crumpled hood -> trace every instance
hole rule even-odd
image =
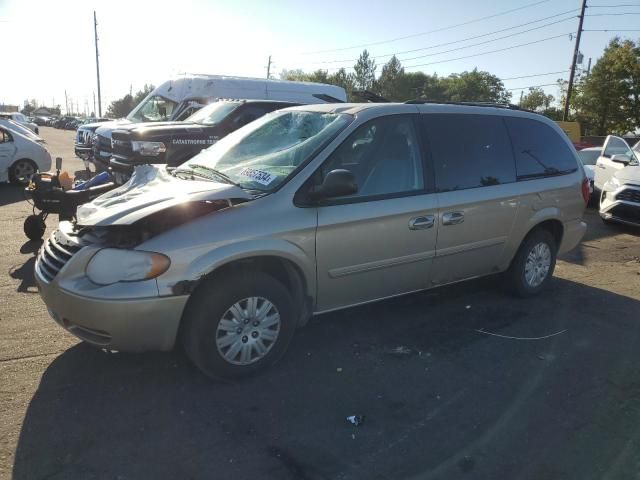
[[[165,166],[142,165],[135,168],[133,175],[128,182],[119,187],[100,196],[92,201],[77,208],[77,225],[85,226],[129,225],[149,215],[180,204],[190,202],[204,202],[218,200],[242,199],[247,200],[252,198],[249,194],[237,186],[205,180],[185,180],[174,177],[168,173]]]
[[[615,173],[615,177],[619,179],[621,183],[631,183],[640,185],[640,166],[626,166],[620,170]]]

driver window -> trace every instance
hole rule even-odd
[[[623,155],[629,158],[632,158],[632,152],[629,146],[626,141],[618,137],[610,137],[607,143],[607,145],[602,155],[609,158],[613,155]]]
[[[423,168],[419,145],[412,117],[407,115],[392,115],[373,120],[361,126],[344,141],[321,167],[322,180],[333,169],[346,169],[351,171],[355,177],[359,191],[347,198],[352,198],[404,193],[424,190],[424,181]]]

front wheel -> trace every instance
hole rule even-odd
[[[529,297],[540,293],[547,285],[555,269],[557,248],[556,242],[552,234],[544,229],[538,229],[525,238],[514,258],[506,276],[509,287],[515,295],[522,297]]]
[[[213,378],[236,378],[253,374],[274,364],[285,352],[295,330],[295,315],[292,300],[286,288],[274,278],[264,273],[248,271],[204,282],[194,293],[183,316],[183,342],[187,355],[204,373]]]
[[[12,183],[19,185],[24,185],[28,184],[31,179],[37,171],[37,166],[32,160],[28,159],[20,159],[15,162],[9,169],[9,178]]]

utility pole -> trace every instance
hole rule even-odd
[[[99,60],[98,43],[97,28],[97,24],[96,13],[94,9],[94,29],[95,47],[96,63],[97,81],[98,103],[98,116],[102,118],[101,101],[101,94],[100,79]]]
[[[271,57],[272,59],[271,54],[268,58],[267,73],[266,79],[270,79],[270,76],[271,62],[272,64]]]
[[[590,57],[588,61],[588,64],[586,76],[588,77],[590,73],[591,67],[592,58]]]
[[[69,106],[68,102],[67,93],[65,89],[65,111],[67,116],[69,111]]]
[[[570,74],[565,103],[563,116],[563,120],[567,121],[568,117],[570,101],[573,87],[576,65],[579,52],[580,43],[586,6],[586,0],[582,0],[581,12],[579,18],[579,22],[572,62],[571,67]]]
[[[93,109],[94,117],[97,113],[96,108],[96,103],[95,90],[93,93]]]
[[[522,103],[524,94],[524,90],[521,90],[521,93],[519,103],[519,107],[522,107]]]

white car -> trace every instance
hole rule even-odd
[[[10,181],[17,184],[25,184],[38,171],[48,171],[51,167],[51,155],[41,143],[13,130],[0,125],[0,182]]]
[[[630,164],[637,164],[638,160],[634,152],[624,139],[610,134],[605,140],[601,153],[596,162],[594,181],[594,189],[598,194],[603,190],[604,186],[613,176],[617,172],[625,168]]]
[[[589,180],[590,188],[590,194],[592,194],[594,190],[593,184],[594,186],[595,169],[596,163],[602,152],[602,147],[589,147],[578,151],[579,157],[583,165],[584,169],[586,175]]]
[[[43,143],[46,141],[38,136],[31,130],[22,124],[6,118],[0,117],[0,127],[3,127],[13,132],[19,133],[35,141]]]
[[[29,120],[26,116],[21,113],[17,112],[0,112],[0,118],[8,119],[23,125],[28,128],[35,133],[39,135],[39,129],[37,125]]]

